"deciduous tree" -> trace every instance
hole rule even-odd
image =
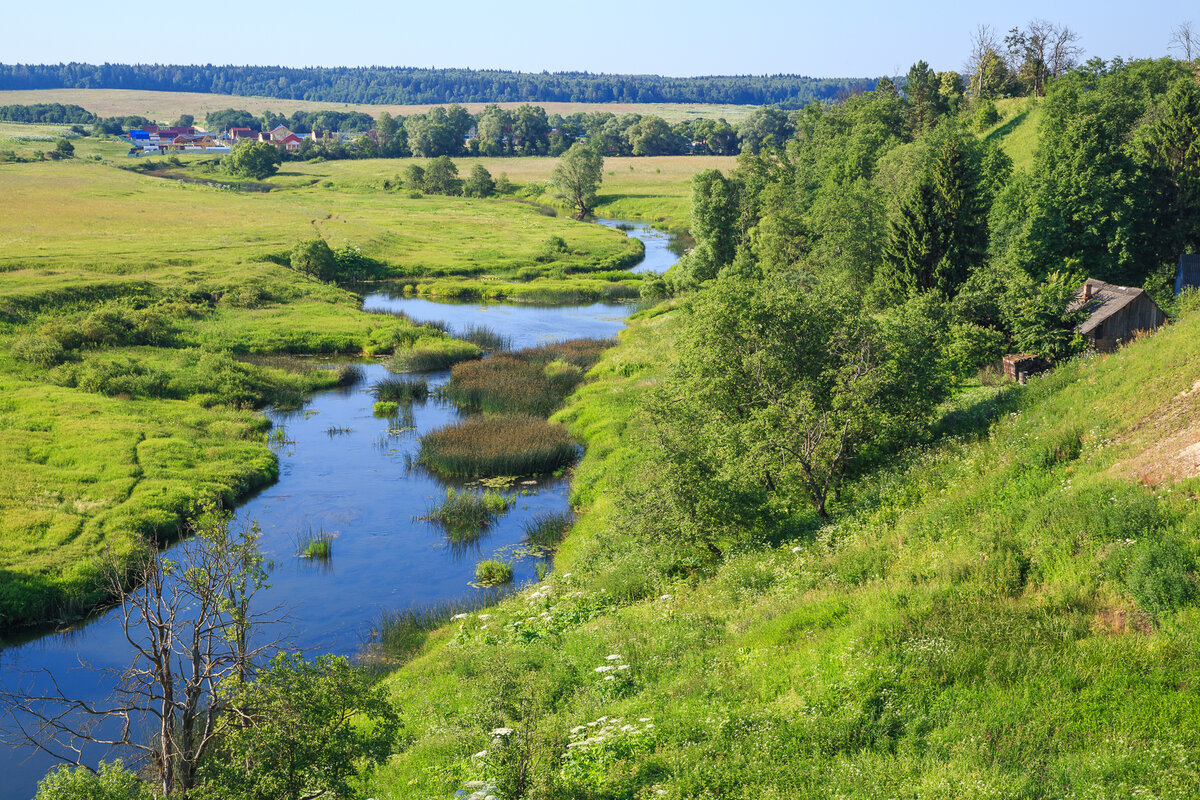
[[[552,182],[559,197],[572,205],[581,216],[589,213],[596,198],[596,193],[602,180],[604,159],[596,150],[584,143],[576,143],[562,156],[552,172]]]

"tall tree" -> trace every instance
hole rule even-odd
[[[1172,37],[1169,44],[1169,49],[1178,53],[1182,60],[1189,62],[1200,56],[1200,37],[1195,30],[1191,21],[1185,21],[1172,28]]]
[[[559,197],[572,205],[581,216],[589,213],[596,199],[596,193],[602,180],[604,159],[599,153],[587,144],[576,143],[562,156],[552,172],[552,182]]]
[[[1200,247],[1200,86],[1190,79],[1186,78],[1175,82],[1162,103],[1159,115],[1146,132],[1142,142],[1150,162],[1163,170],[1170,185],[1170,201],[1172,206],[1178,251]]]

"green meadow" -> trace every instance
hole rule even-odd
[[[625,499],[643,492],[648,448],[656,447],[638,398],[662,379],[687,309],[658,310],[635,320],[558,417],[589,447],[572,484],[579,520],[559,551],[551,578],[479,614],[473,612],[432,632],[387,681],[406,717],[406,745],[374,778],[372,797],[451,796],[465,781],[489,780],[503,792],[540,797],[632,798],[919,797],[1190,797],[1200,777],[1196,586],[1168,565],[1196,558],[1198,479],[1176,469],[1200,400],[1200,309],[1194,299],[1175,324],[1110,356],[1077,359],[1026,386],[971,386],[945,407],[927,443],[856,477],[842,494],[829,525],[799,514],[795,539],[742,545],[714,563],[684,558],[669,542],[649,543],[630,536]]]
[[[75,136],[76,159],[0,164],[0,383],[0,469],[7,479],[0,493],[0,529],[7,545],[0,557],[0,628],[73,617],[102,600],[94,562],[105,552],[128,553],[147,532],[167,540],[181,533],[193,502],[216,495],[230,503],[276,477],[265,420],[254,410],[269,405],[295,407],[313,390],[338,384],[345,376],[322,361],[326,356],[394,356],[397,362],[447,363],[478,355],[479,348],[398,316],[363,313],[357,293],[292,271],[289,252],[299,242],[323,237],[334,249],[355,248],[397,279],[396,287],[436,296],[548,300],[636,297],[640,281],[624,269],[641,255],[640,244],[615,231],[547,210],[553,202],[545,188],[554,160],[507,159],[493,171],[508,171],[522,197],[483,199],[423,195],[383,187],[406,162],[377,160],[285,165],[266,191],[234,191],[199,167],[210,158],[191,155],[159,166],[200,181],[188,182],[133,171],[121,141]],[[656,183],[666,204],[685,202],[688,176],[705,160],[633,159],[642,172],[611,168],[614,199],[633,195],[651,204]],[[24,158],[51,148],[67,127],[0,124],[0,147]]]

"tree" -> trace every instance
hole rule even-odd
[[[891,221],[887,246],[884,253],[885,278],[893,290],[903,297],[931,290],[950,297],[965,280],[970,269],[983,259],[987,243],[986,208],[981,197],[979,167],[973,148],[974,139],[955,131],[944,131],[939,127],[933,146],[933,160],[928,170],[908,197],[902,201],[898,216]]]
[[[276,173],[282,161],[282,155],[279,148],[269,142],[255,141],[241,141],[234,145],[231,153],[221,159],[222,164],[230,173],[258,180],[268,178]]]
[[[1076,328],[1087,316],[1085,309],[1067,311],[1077,289],[1083,282],[1082,278],[1063,272],[1051,272],[1040,284],[1029,286],[1027,290],[1015,297],[1010,315],[1010,323],[1016,344],[1023,352],[1030,353],[1054,362],[1076,354],[1083,349],[1084,343]]]
[[[311,240],[297,243],[293,248],[290,254],[290,262],[291,268],[301,273],[323,281],[330,281],[336,279],[337,265],[335,254],[323,238],[316,238]]]
[[[458,178],[458,167],[448,156],[440,156],[431,160],[426,166],[424,173],[424,190],[430,194],[457,195],[462,192],[462,180]]]
[[[423,189],[425,180],[425,169],[421,166],[417,164],[410,164],[406,166],[404,180],[406,185],[417,192]]]
[[[671,379],[652,394],[648,409],[662,465],[661,482],[667,501],[650,525],[696,537],[711,550],[719,544],[707,530],[739,535],[720,519],[766,518],[793,513],[807,501],[821,518],[828,516],[828,498],[839,488],[849,466],[869,446],[904,440],[948,393],[950,376],[941,363],[941,324],[934,301],[919,297],[880,320],[866,314],[855,296],[831,280],[811,289],[787,275],[759,281],[724,276],[696,298]],[[693,481],[706,476],[713,485],[699,489]]]
[[[400,128],[399,123],[386,111],[382,111],[376,123],[375,129],[378,149],[382,155],[389,157],[396,155],[397,145],[397,135]]]
[[[224,109],[224,110],[208,112],[205,119],[208,128],[215,131],[225,131],[237,127],[243,127],[255,130],[260,130],[260,121],[248,111],[232,109]]]
[[[677,153],[679,149],[676,142],[676,138],[668,124],[662,118],[648,114],[627,130],[627,137],[634,156],[645,156],[664,155]]]
[[[1149,127],[1142,140],[1143,149],[1151,163],[1163,171],[1169,184],[1176,234],[1175,248],[1181,252],[1200,245],[1200,86],[1190,79],[1185,78],[1174,83],[1161,104],[1160,114]]]
[[[346,797],[353,794],[350,782],[358,773],[359,765],[384,763],[399,730],[399,719],[382,686],[372,686],[367,676],[342,657],[325,655],[307,662],[298,654],[281,653],[272,660],[270,667],[251,682],[230,681],[222,690],[222,705],[232,711],[222,722],[220,744],[206,767],[202,796],[222,800],[298,800],[323,796]]]
[[[101,761],[98,770],[94,771],[85,767],[70,768],[64,765],[49,773],[39,782],[35,800],[153,800],[149,786],[136,775],[125,768],[123,762],[119,759],[110,764]]]
[[[1200,56],[1200,39],[1190,21],[1185,21],[1172,28],[1172,36],[1168,49],[1178,52],[1182,60],[1189,62]]]
[[[721,268],[733,262],[739,240],[739,195],[736,183],[716,169],[708,169],[700,172],[693,176],[691,183],[691,231],[696,243],[691,259],[693,276],[698,283],[715,277]]]
[[[604,160],[602,156],[588,145],[583,143],[576,143],[563,154],[552,173],[552,183],[559,197],[568,202],[575,208],[580,216],[588,214],[596,198],[596,193],[602,180]]]
[[[54,151],[54,157],[60,159],[69,159],[74,157],[75,149],[71,142],[65,138],[61,138],[56,143]]]
[[[777,147],[781,147],[791,136],[794,130],[786,112],[776,107],[762,107],[753,112],[738,125],[738,133],[741,149],[756,154],[770,141]]]
[[[1012,28],[1004,41],[1010,57],[1009,69],[1025,84],[1027,92],[1036,96],[1045,94],[1046,86],[1050,79],[1062,76],[1075,66],[1083,49],[1077,44],[1080,36],[1065,26],[1059,26],[1042,19],[1035,19],[1027,24],[1024,30],[1017,27]]]
[[[194,115],[185,113],[180,115],[175,124],[177,127],[189,127],[194,126],[195,120]]]
[[[252,611],[253,597],[265,584],[257,525],[232,530],[230,513],[207,507],[196,517],[191,535],[167,555],[150,539],[125,559],[109,553],[103,566],[108,591],[117,599],[119,619],[134,660],[120,675],[112,699],[101,706],[65,696],[53,675],[48,675],[53,691],[36,695],[8,689],[2,695],[19,742],[69,763],[81,764],[85,743],[124,747],[147,758],[155,773],[158,797],[187,797],[197,785],[200,766],[208,756],[228,705],[216,688],[225,680],[253,676],[254,667],[277,644],[268,637],[257,637],[251,645],[250,631],[274,619],[276,611]],[[110,736],[92,729],[91,723],[100,717],[120,725]]]
[[[464,184],[463,191],[468,196],[484,198],[492,195],[496,188],[496,182],[492,177],[489,171],[481,164],[476,163],[473,167],[470,175]]]

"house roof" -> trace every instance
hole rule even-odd
[[[1091,333],[1105,321],[1146,293],[1142,289],[1111,284],[1095,279],[1088,278],[1075,294],[1075,298],[1068,306],[1068,311],[1085,310],[1089,316],[1079,327],[1080,333],[1086,335]],[[1092,296],[1085,300],[1085,292],[1090,287]]]
[[[1180,258],[1175,293],[1178,294],[1186,288],[1200,288],[1200,254],[1182,254]]]

